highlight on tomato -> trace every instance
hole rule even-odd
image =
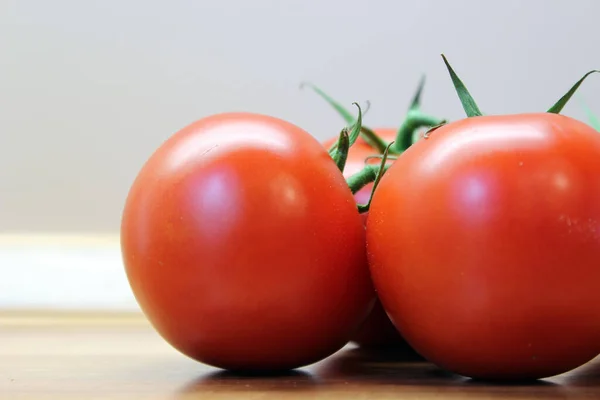
[[[202,363],[229,370],[257,371],[294,369],[316,362],[332,354],[344,346],[372,309],[375,299],[366,259],[364,227],[351,191],[342,174],[349,149],[358,136],[360,124],[340,133],[339,141],[328,151],[313,137],[297,126],[272,116],[249,113],[223,113],[200,119],[172,135],[146,161],[132,185],[123,210],[121,229],[121,246],[126,273],[133,292],[144,313],[161,336],[180,352]]]
[[[591,71],[581,78],[549,111],[508,115],[484,115],[445,58],[446,66],[468,117],[437,128],[406,150],[382,177],[372,199],[367,222],[367,250],[373,282],[385,310],[408,343],[427,359],[445,369],[471,378],[506,381],[544,378],[566,372],[584,364],[600,354],[600,136],[591,126],[559,113]]]
[[[344,175],[348,179],[352,180],[354,175],[364,172],[365,165],[379,166],[380,162],[380,157],[387,148],[390,164],[419,138],[419,131],[437,126],[446,122],[445,120],[425,113],[421,110],[421,100],[426,78],[423,75],[413,96],[405,116],[398,128],[385,127],[373,129],[361,124],[361,136],[349,150]],[[368,318],[353,337],[351,341],[363,348],[395,349],[398,359],[421,359],[401,336],[388,317],[379,300],[378,300]],[[301,86],[309,87],[341,116],[347,124],[351,125],[356,123],[354,115],[320,88],[311,83],[305,83]],[[369,201],[373,188],[372,182],[355,191],[355,198],[358,204],[364,204]],[[336,141],[338,137],[333,137],[324,141],[323,145],[328,148]],[[368,217],[368,211],[361,213],[365,224]]]

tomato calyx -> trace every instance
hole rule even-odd
[[[354,116],[338,102],[331,97],[315,85],[309,82],[302,82],[299,88],[309,87],[322,98],[338,112],[346,122],[348,124],[354,124]],[[381,138],[371,129],[363,125],[360,132],[367,143],[379,153],[383,153],[387,147],[387,143]]]
[[[347,127],[343,128],[337,141],[332,145],[328,151],[330,155],[342,173],[343,174],[350,147],[355,143],[360,133],[362,122],[362,109],[358,103],[353,103],[358,109],[358,116],[356,121],[349,132],[349,128]]]
[[[387,150],[391,154],[399,155],[403,152],[415,142],[415,133],[418,129],[435,126],[447,121],[424,113],[420,110],[421,104],[421,97],[425,82],[425,77],[423,74],[409,107],[404,120],[398,128],[396,138],[392,147],[369,127],[362,126],[360,133],[364,139],[374,150],[377,154],[382,154]],[[349,124],[354,124],[354,116],[339,103],[317,86],[309,82],[303,82],[300,87],[309,87],[332,107]]]
[[[373,185],[369,199],[367,204],[357,204],[359,213],[364,213],[369,210],[373,196],[382,177],[391,165],[387,163],[389,151],[392,146],[393,146],[394,142],[390,142],[381,156],[381,163],[378,165],[366,164],[362,170],[348,178],[347,181],[349,187],[352,193],[354,194],[373,181]]]
[[[475,117],[484,115],[481,111],[468,90],[449,63],[444,54],[441,54],[442,58],[449,73],[454,87],[460,100],[467,117]],[[571,98],[587,77],[594,73],[600,73],[600,70],[590,70],[581,77],[559,100],[545,112],[550,113],[559,114]]]

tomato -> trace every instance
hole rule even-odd
[[[600,136],[588,125],[568,117],[552,113],[470,117],[441,127],[403,153],[383,177],[372,201],[367,224],[367,247],[372,277],[380,299],[392,320],[403,336],[424,357],[445,369],[468,377],[484,379],[537,379],[566,372],[594,358],[600,351]]]
[[[191,358],[216,367],[233,370],[276,370],[297,368],[323,359],[344,346],[372,308],[375,298],[366,261],[364,228],[351,192],[332,159],[318,141],[297,126],[273,117],[247,113],[224,113],[201,119],[173,135],[149,158],[132,185],[124,208],[121,229],[121,245],[127,276],[137,301],[155,328],[172,346]]]

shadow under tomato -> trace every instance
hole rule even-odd
[[[401,344],[393,347],[389,346],[385,347],[369,347],[361,346],[347,350],[350,352],[356,357],[368,360],[383,362],[415,363],[426,363],[427,360],[410,347],[408,344]]]
[[[317,383],[311,374],[305,371],[297,370],[291,371],[259,372],[243,372],[221,371],[212,372],[204,375],[186,385],[180,392],[188,394],[191,393],[201,393],[205,391],[220,391],[224,392],[245,391],[288,391],[309,390],[314,388]]]
[[[450,385],[467,379],[448,372],[424,360],[404,360],[392,351],[355,348],[342,351],[318,365],[313,371],[320,380],[327,383],[333,383],[340,380],[375,384],[402,384],[411,385],[425,383],[429,385]]]

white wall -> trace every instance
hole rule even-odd
[[[587,70],[600,67],[600,50],[598,38],[599,1],[527,0],[479,1],[285,0],[157,1],[1,0],[0,8],[0,231],[116,231],[127,189],[144,160],[166,137],[193,120],[212,113],[230,110],[247,110],[271,114],[295,122],[320,138],[335,134],[341,128],[341,120],[310,92],[297,89],[303,79],[315,82],[345,103],[370,100],[372,104],[366,123],[397,125],[422,71],[429,75],[424,104],[428,110],[453,119],[463,116],[439,54],[444,51],[487,113],[544,110]],[[600,114],[600,76],[590,78],[580,92]],[[575,103],[565,112],[582,117]]]
[[[398,125],[421,73],[428,73],[424,108],[452,120],[463,114],[439,54],[444,51],[487,114],[545,110],[589,69],[600,68],[599,24],[600,1],[504,0],[500,1],[282,0],[158,1],[0,0],[0,232],[58,232],[117,233],[121,209],[130,184],[145,159],[169,135],[196,119],[217,112],[239,110],[262,112],[290,120],[320,138],[336,134],[343,123],[315,94],[297,89],[303,79],[314,82],[345,103],[371,101],[372,107],[366,120],[369,125]],[[76,247],[20,247],[11,242],[0,247],[0,305],[73,305],[129,307],[134,305],[124,281],[116,241],[103,250],[88,249],[84,259]],[[579,93],[600,114],[600,76],[590,78]],[[575,102],[564,112],[583,119]],[[38,280],[27,281],[25,271],[37,271]]]

